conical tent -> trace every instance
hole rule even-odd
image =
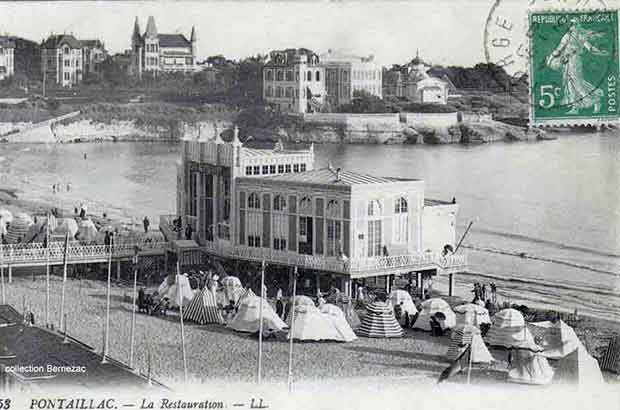
[[[325,315],[326,315],[338,332],[342,336],[343,340],[347,342],[352,341],[357,339],[357,337],[353,331],[351,327],[347,321],[343,312],[338,306],[331,304],[324,304],[319,311]]]
[[[32,219],[28,214],[24,213],[18,213],[10,224],[7,229],[7,233],[5,236],[5,240],[10,244],[14,244],[20,242],[24,242],[24,239],[27,234],[29,227],[34,223]]]
[[[573,352],[568,354],[561,359],[555,372],[554,380],[560,383],[575,384],[591,386],[601,385],[605,383],[604,379],[597,361],[587,353],[585,347],[581,346],[576,348]]]
[[[441,299],[437,298],[431,298],[422,303],[422,310],[419,315],[413,326],[414,329],[419,329],[427,331],[431,331],[430,323],[431,317],[437,313],[442,313],[445,317],[442,326],[443,329],[453,328],[456,324],[456,316],[450,307],[448,303]]]
[[[57,227],[51,232],[55,235],[60,235],[65,236],[67,232],[69,232],[70,238],[74,238],[78,231],[78,225],[74,218],[62,218],[57,221]]]
[[[292,337],[296,340],[307,341],[347,341],[345,337],[340,333],[328,316],[320,312],[318,308],[312,305],[296,305],[294,315],[294,326],[291,326],[291,332],[289,332],[289,338]]]
[[[224,292],[225,298],[227,305],[231,300],[236,304],[241,296],[245,291],[238,277],[232,276],[227,276],[221,281]]]
[[[366,306],[367,312],[363,319],[358,332],[359,336],[381,338],[403,337],[403,331],[400,325],[395,318],[391,306],[384,302],[376,301]]]
[[[212,323],[223,324],[224,322],[221,312],[218,307],[215,295],[208,289],[204,288],[204,289],[197,291],[194,297],[184,312],[185,317],[189,320],[191,320],[201,325]]]
[[[97,237],[98,232],[94,223],[89,219],[80,221],[78,228],[78,239],[81,243],[86,244],[90,244],[95,242]]]
[[[490,324],[491,322],[488,310],[487,309],[476,304],[471,303],[467,303],[454,307],[454,311],[456,315],[456,324],[471,324],[475,326],[479,326],[482,324]],[[471,321],[471,323],[467,322]]]
[[[402,289],[398,289],[390,292],[388,297],[388,301],[393,308],[397,305],[401,305],[403,313],[407,312],[411,316],[415,315],[418,312],[409,293]]]
[[[546,358],[540,354],[526,349],[515,349],[512,353],[512,359],[508,374],[508,382],[528,384],[541,385],[550,384],[554,373]]]
[[[295,297],[295,306],[316,306],[314,302],[310,297],[303,295],[298,295],[296,296]]]
[[[158,290],[158,292],[161,298],[168,298],[172,307],[179,307],[181,302],[185,308],[194,298],[194,292],[191,288],[188,277],[185,275],[176,275],[174,276],[169,276],[163,281]],[[179,285],[180,287],[180,296],[179,293]]]
[[[541,354],[550,359],[561,359],[577,349],[583,346],[573,329],[561,320],[546,327],[545,331],[539,344],[543,350]],[[536,323],[530,324],[536,326]]]
[[[257,296],[249,289],[245,296],[241,298],[237,313],[227,326],[232,329],[237,331],[254,333],[259,331],[260,324],[260,304],[261,298]],[[278,316],[267,300],[263,299],[263,331],[268,332],[272,332],[281,331],[288,326]]]
[[[482,339],[479,329],[473,325],[466,324],[464,325],[456,325],[451,334],[451,339],[447,355],[448,360],[455,360],[469,344],[472,346],[472,363],[490,363],[493,359]]]
[[[526,325],[522,314],[518,311],[514,309],[503,309],[493,316],[492,320],[492,324],[488,332],[485,337],[486,342],[491,346],[496,346],[508,348],[515,347],[532,347],[530,348],[541,350],[535,343],[532,335]]]

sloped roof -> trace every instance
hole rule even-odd
[[[147,27],[144,36],[147,37],[152,37],[157,36],[157,29],[155,23],[154,17],[153,16],[149,16],[147,23]]]
[[[290,182],[313,184],[324,184],[346,186],[363,185],[389,183],[404,181],[414,181],[409,180],[385,177],[380,177],[343,170],[339,171],[339,179],[338,176],[338,171],[328,168],[323,168],[299,173],[293,173],[262,177],[262,179],[273,181]]]
[[[63,35],[51,35],[43,42],[42,47],[49,49],[55,49],[65,44],[72,48],[77,49],[82,48],[82,45],[80,41],[76,39],[73,35],[61,34]]]
[[[12,39],[12,38],[4,36],[0,36],[0,47],[7,48],[15,48],[15,43]]]
[[[181,34],[158,34],[159,44],[160,47],[191,47],[191,43],[187,40],[185,36]]]
[[[92,48],[99,48],[103,47],[103,43],[99,40],[95,39],[90,39],[92,40],[80,40],[80,44],[81,43],[83,47]]]

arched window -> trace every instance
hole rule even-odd
[[[286,81],[293,81],[293,72],[290,70],[289,69],[286,73]]]
[[[268,86],[265,93],[266,97],[272,97],[273,95],[273,88],[270,86]]]
[[[408,204],[407,200],[403,197],[398,197],[395,201],[394,211],[393,230],[393,238],[394,243],[406,243],[408,240]]]
[[[319,82],[320,80],[320,71],[317,70],[315,74],[315,81]]]
[[[278,69],[276,76],[276,80],[279,81],[283,81],[284,79],[284,75],[283,71],[279,70]]]
[[[300,200],[299,207],[299,213],[301,214],[308,215],[312,215],[312,202],[310,198],[308,197],[304,197]]]
[[[338,201],[336,200],[330,200],[327,205],[327,208],[326,213],[328,218],[340,218],[341,214],[340,209],[340,205]]]
[[[293,88],[291,87],[287,87],[285,90],[285,96],[288,97],[292,97],[293,95]]]
[[[312,81],[312,73],[311,71],[307,71],[307,81]]]
[[[284,196],[280,195],[276,195],[273,200],[273,207],[274,211],[285,211],[286,209],[286,200]]]
[[[380,217],[382,214],[382,208],[380,202],[377,200],[370,200],[368,204],[368,216],[375,217]]]
[[[278,87],[280,86],[276,87],[276,91],[275,96],[276,98],[281,97],[282,97],[282,87]]]
[[[368,223],[367,249],[369,257],[378,257],[383,255],[383,238],[382,209],[381,203],[377,200],[372,200],[368,202],[367,214],[369,218]]]
[[[265,77],[266,81],[273,81],[273,71],[271,70],[266,70],[265,73]]]
[[[396,199],[395,204],[395,213],[407,213],[408,209],[407,199],[400,197]]]
[[[260,209],[260,199],[258,194],[254,193],[253,193],[249,195],[248,200],[248,208],[253,209]]]

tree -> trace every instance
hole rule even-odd
[[[122,68],[111,56],[107,56],[105,60],[101,64],[101,71],[103,80],[109,84],[114,87],[127,83],[128,79],[127,74]]]

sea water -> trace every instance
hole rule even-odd
[[[468,253],[472,275],[460,277],[466,281],[495,282],[502,297],[507,301],[537,302],[571,311],[576,307],[582,312],[620,321],[620,134],[568,133],[550,141],[437,146],[423,145],[315,145],[316,167],[323,167],[330,163],[335,167],[383,176],[424,179],[428,198],[450,200],[454,197],[460,206],[458,229],[459,238],[469,222],[474,222],[461,250]],[[174,214],[176,205],[176,164],[180,159],[180,145],[172,143],[84,143],[78,144],[25,145],[0,145],[0,189],[16,189],[19,198],[47,201],[67,210],[86,202],[89,213],[102,214],[138,223],[146,215],[156,225],[160,214]],[[51,187],[57,183],[56,193]]]

